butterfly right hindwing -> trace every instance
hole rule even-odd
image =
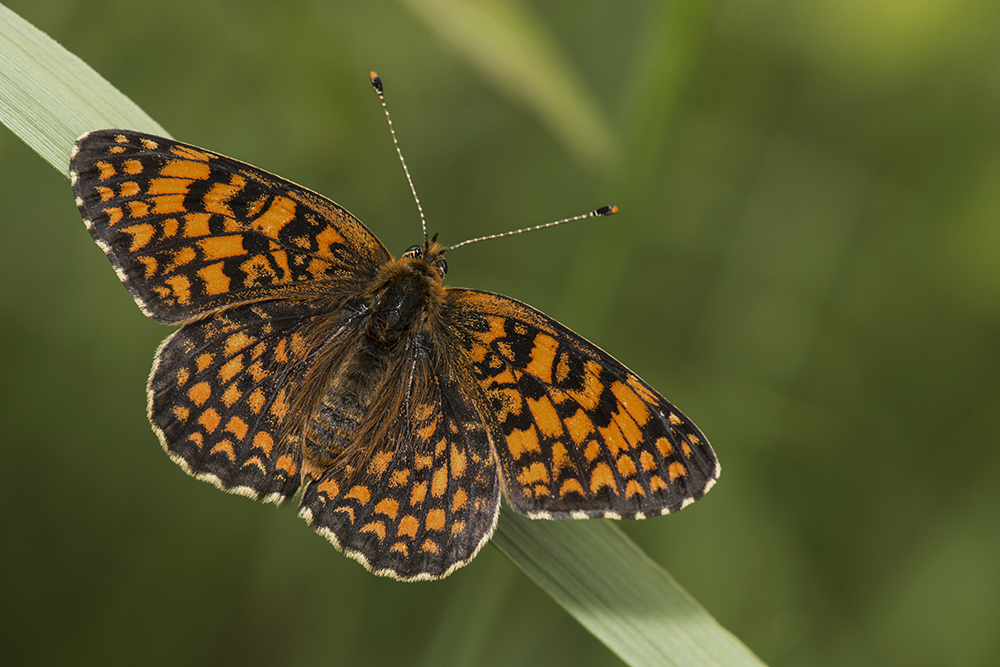
[[[445,362],[432,364],[426,355],[412,352],[404,366],[409,370],[371,406],[370,419],[359,427],[358,446],[305,489],[300,514],[321,534],[373,572],[404,580],[441,578],[472,559],[493,533],[499,509],[500,486],[487,432],[475,406],[458,381],[459,371]]]

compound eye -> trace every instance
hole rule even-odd
[[[447,274],[447,264],[446,260],[442,258],[438,260],[435,264],[435,266],[443,278]]]
[[[416,245],[410,247],[403,253],[402,258],[418,258],[422,256],[422,252],[423,250],[422,246]]]

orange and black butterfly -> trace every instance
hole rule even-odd
[[[88,229],[143,312],[158,322],[182,325],[158,349],[148,386],[148,415],[166,453],[187,472],[226,491],[277,504],[301,492],[301,516],[339,548],[377,574],[408,580],[441,578],[471,560],[495,530],[502,490],[515,510],[533,518],[641,518],[675,512],[706,494],[720,474],[714,451],[694,423],[618,361],[561,324],[521,302],[490,292],[444,286],[446,249],[432,238],[394,258],[366,226],[330,199],[249,165],[175,140],[113,128],[89,133],[78,140],[70,163],[74,194]]]

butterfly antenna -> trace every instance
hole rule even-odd
[[[382,82],[379,76],[376,72],[372,71],[369,76],[372,84],[380,100],[387,120],[394,145],[419,212],[425,244],[425,246],[428,240],[427,226],[423,210],[413,182],[400,149],[394,130],[390,114],[385,101]]]
[[[509,236],[555,226],[561,224],[593,217],[600,217],[609,216],[618,213],[619,210],[617,206],[604,206],[586,214],[525,228],[469,239],[447,247],[441,252],[443,254],[462,246],[481,241]]]

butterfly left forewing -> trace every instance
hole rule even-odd
[[[506,494],[516,510],[537,518],[641,518],[676,511],[705,495],[720,475],[716,456],[702,432],[680,411],[614,358],[562,325],[523,303],[496,294],[452,288],[448,291],[450,312],[484,396],[484,406]]]
[[[327,289],[354,290],[390,257],[385,247],[364,225],[336,203],[305,188],[253,166],[210,151],[162,137],[126,130],[99,130],[80,137],[75,146],[70,167],[77,204],[93,238],[106,253],[118,275],[143,312],[161,322],[180,322],[246,302],[313,295]]]

